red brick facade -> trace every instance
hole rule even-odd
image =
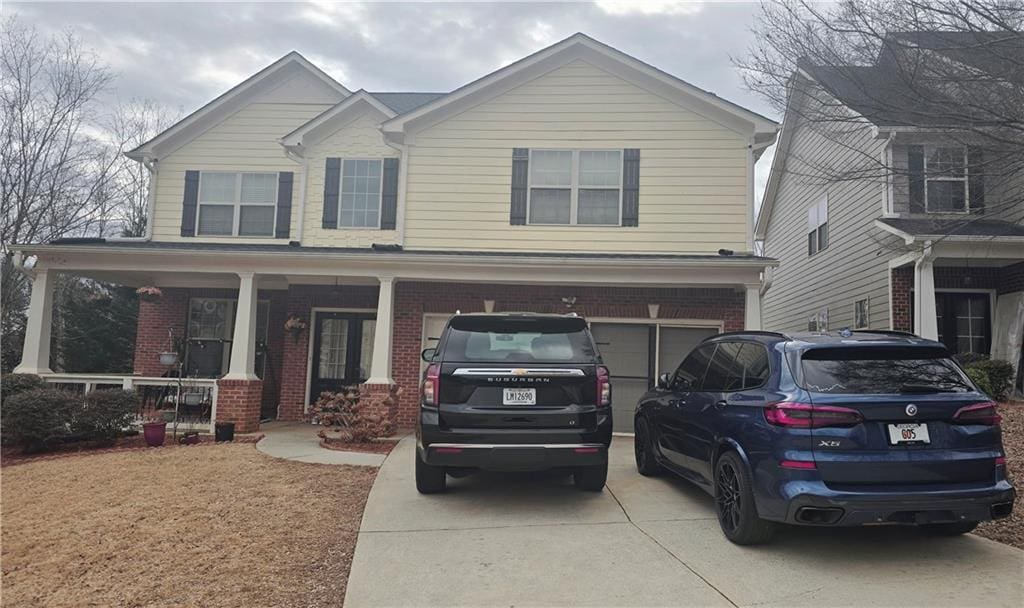
[[[418,389],[424,313],[484,312],[485,300],[494,301],[494,311],[574,312],[589,318],[649,319],[649,304],[657,304],[659,319],[703,319],[723,322],[726,332],[744,328],[744,294],[740,289],[720,288],[677,289],[464,284],[398,281],[395,288],[395,310],[392,352],[392,376],[402,390],[397,400],[389,397],[385,387],[365,385],[363,390],[392,416],[399,428],[413,426],[418,406]],[[267,371],[262,382],[220,381],[217,419],[235,421],[240,433],[258,427],[260,399],[276,408],[280,420],[299,420],[304,417],[313,308],[358,309],[376,310],[378,287],[343,285],[337,287],[293,285],[286,291],[260,291],[260,299],[271,300]],[[138,341],[136,347],[136,374],[159,375],[166,371],[155,362],[158,353],[166,348],[167,328],[171,328],[176,338],[184,335],[189,297],[237,297],[232,290],[201,290],[165,289],[160,301],[140,305]],[[293,315],[306,320],[307,329],[293,335],[283,331],[285,320]],[[576,298],[569,307],[562,298]]]
[[[914,283],[913,266],[892,269],[891,279],[892,315],[892,329],[902,331],[913,331],[912,316],[913,304],[910,298]]]
[[[1024,262],[1002,267],[934,267],[933,273],[936,290],[961,289],[995,290],[998,295],[1024,290]],[[914,272],[913,265],[892,269],[892,307],[893,315],[892,326],[894,330],[913,331],[912,315],[913,305],[911,297],[914,286]]]

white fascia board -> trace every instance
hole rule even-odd
[[[754,233],[755,240],[764,240],[777,193],[781,176],[785,169],[785,165],[793,135],[794,110],[795,104],[799,102],[796,98],[800,92],[790,89],[787,94],[787,105],[780,132],[778,136],[778,144],[771,165],[768,182],[762,198],[762,203],[755,226]],[[799,75],[795,74],[790,79],[791,81]]]
[[[534,79],[573,60],[583,59],[623,77],[626,72],[633,72],[627,77],[631,80],[643,79],[648,89],[656,82],[673,96],[686,95],[688,105],[696,105],[698,113],[702,110],[723,120],[744,125],[746,133],[773,133],[778,126],[776,122],[717,96],[664,72],[583,34],[577,33],[570,37],[489,74],[413,111],[398,116],[384,123],[381,128],[387,133],[401,134],[414,124],[433,124],[493,97],[509,89]]]
[[[264,90],[268,90],[291,76],[291,70],[298,68],[308,71],[338,93],[339,100],[351,95],[350,91],[306,59],[296,51],[292,51],[190,114],[153,138],[132,150],[125,153],[126,157],[140,161],[146,158],[157,158],[172,151],[218,123],[225,117],[245,106],[246,101]]]
[[[873,222],[875,227],[903,239],[905,245],[912,245],[918,237],[894,227],[883,221],[877,219]]]
[[[319,128],[337,122],[340,126],[349,114],[365,112],[368,106],[385,118],[391,118],[396,115],[394,111],[364,90],[360,89],[336,105],[320,114],[280,139],[279,143],[287,148],[302,146],[309,147],[313,142],[304,141],[305,136]]]

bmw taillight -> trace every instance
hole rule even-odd
[[[848,408],[832,406],[818,406],[802,403],[783,402],[767,406],[764,410],[765,419],[772,425],[791,428],[853,427],[863,422],[863,417],[858,411]]]
[[[597,366],[597,383],[596,387],[597,403],[600,406],[611,406],[611,387],[609,371],[605,366]]]
[[[991,426],[998,425],[1001,421],[1001,417],[998,413],[997,404],[993,402],[983,402],[966,406],[959,409],[953,416],[953,422],[960,424],[970,424]]]
[[[438,406],[440,383],[440,365],[435,363],[428,366],[426,373],[426,377],[422,387],[422,400],[424,405],[433,406]]]

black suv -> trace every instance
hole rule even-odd
[[[446,487],[446,475],[459,476],[478,470],[529,471],[559,468],[571,469],[577,488],[600,492],[605,484],[612,423],[610,382],[584,318],[573,315],[549,315],[521,313],[455,315],[444,328],[437,347],[423,350],[423,359],[429,363],[423,377],[417,430],[416,485],[420,493],[442,492]]]

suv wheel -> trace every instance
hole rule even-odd
[[[607,477],[607,464],[593,466],[579,467],[573,471],[574,484],[577,488],[585,491],[600,492],[603,490]]]
[[[636,468],[640,474],[646,476],[656,476],[662,472],[662,467],[656,460],[653,449],[652,440],[650,432],[650,426],[646,418],[640,417],[635,420],[634,449]]]
[[[765,543],[770,539],[774,531],[772,523],[758,518],[753,498],[750,476],[744,463],[735,452],[727,452],[720,457],[715,468],[715,494],[716,510],[721,529],[728,540],[739,545],[749,545]]]
[[[424,494],[429,494],[443,492],[446,488],[446,473],[443,467],[427,465],[417,453],[415,457],[416,461],[415,466],[416,487],[419,493]]]
[[[968,533],[974,530],[977,526],[979,522],[969,521],[961,522],[937,524],[924,524],[919,527],[931,534],[942,536],[955,536]]]

